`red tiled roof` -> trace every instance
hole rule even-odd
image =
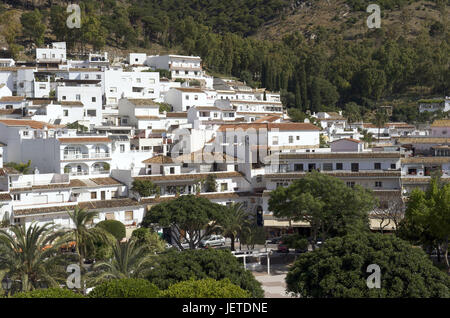
[[[43,122],[30,120],[12,119],[0,119],[0,123],[1,123],[7,126],[27,126],[34,129],[43,129],[44,127],[51,128],[57,128],[58,126]]]
[[[4,97],[0,98],[0,102],[20,102],[25,100],[25,97],[21,96],[2,96]]]

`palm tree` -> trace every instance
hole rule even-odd
[[[388,120],[388,116],[385,110],[380,109],[376,112],[375,117],[375,124],[378,129],[378,142],[380,142],[380,130],[385,124]]]
[[[374,137],[373,139],[373,134],[367,131],[369,130],[366,129],[362,131],[362,133],[363,137],[360,139],[369,145],[370,148],[371,142],[372,144]]]
[[[120,243],[118,240],[113,247],[113,258],[108,262],[100,262],[94,265],[94,269],[100,269],[104,271],[93,280],[97,282],[106,279],[111,279],[136,278],[145,276],[146,271],[150,268],[149,263],[151,263],[154,258],[154,254],[149,253],[145,246],[137,244],[137,240],[131,239],[125,243]]]
[[[90,227],[90,224],[92,224],[94,218],[98,217],[98,212],[90,211],[77,207],[76,206],[72,212],[68,211],[68,214],[74,226],[73,228],[68,230],[65,236],[66,240],[71,240],[75,241],[76,245],[76,250],[79,257],[80,268],[83,268],[83,264],[85,257],[87,254],[87,248],[95,242],[100,240],[101,241],[106,240],[106,235],[105,231],[101,228],[97,227]]]
[[[58,275],[58,264],[55,260],[56,253],[59,247],[63,242],[60,240],[64,233],[51,223],[47,223],[42,226],[34,223],[27,228],[23,225],[11,225],[8,230],[4,229],[0,229],[0,249],[2,252],[0,255],[0,266],[9,277],[16,281],[21,281],[21,291],[27,291],[41,287],[44,285],[51,286],[57,286]]]
[[[236,237],[241,233],[249,218],[247,212],[243,208],[241,203],[234,203],[224,208],[223,216],[219,223],[219,226],[224,236],[231,239],[231,250],[234,251],[235,249],[234,245]]]

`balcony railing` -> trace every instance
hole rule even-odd
[[[101,169],[103,170],[99,170],[95,169],[97,170],[93,170],[91,174],[109,174],[110,172],[109,170],[105,170]]]
[[[84,153],[72,153],[64,154],[63,158],[65,159],[63,160],[72,160],[89,159],[108,158],[110,158],[110,154],[109,152],[107,153],[90,153],[92,154]]]

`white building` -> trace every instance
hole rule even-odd
[[[179,112],[186,112],[189,108],[197,106],[214,106],[214,99],[208,99],[205,91],[198,88],[193,88],[181,87],[179,88],[173,88],[168,91],[165,95],[165,102],[171,104],[174,111]]]

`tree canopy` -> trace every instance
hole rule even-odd
[[[330,237],[360,230],[366,231],[369,229],[368,222],[368,212],[374,207],[375,201],[370,191],[359,186],[349,187],[340,179],[317,172],[307,173],[303,178],[296,180],[288,187],[279,187],[271,193],[269,201],[269,209],[274,212],[275,217],[281,217],[290,219],[294,221],[305,221],[310,223],[312,232],[314,239],[320,234],[324,240],[328,237]]]
[[[180,249],[184,249],[182,245],[182,241],[180,235],[184,233],[184,237],[187,241],[191,249],[197,247],[203,238],[213,233],[217,227],[217,223],[221,216],[222,206],[207,199],[193,195],[183,195],[175,199],[161,203],[153,207],[144,217],[141,226],[148,227],[154,224],[158,224],[164,227],[170,227],[172,232],[172,237]]]
[[[161,289],[166,289],[171,285],[182,281],[186,281],[192,279],[200,279],[211,278],[218,281],[227,278],[233,283],[250,292],[253,297],[263,297],[264,293],[259,282],[256,280],[251,272],[243,268],[242,264],[228,250],[208,249],[202,249],[200,250],[186,250],[181,252],[173,250],[169,250],[159,256],[154,268],[149,274],[147,278]]]
[[[205,279],[199,280],[190,280],[172,284],[168,289],[163,292],[162,297],[173,298],[249,298],[251,293],[234,284],[228,279],[224,279],[219,281],[209,278]]]
[[[389,298],[420,297],[450,297],[450,277],[435,267],[424,252],[419,248],[414,247],[393,235],[387,235],[368,233],[359,233],[329,239],[317,250],[302,254],[293,265],[286,276],[287,290],[303,297],[336,298],[385,297]],[[372,264],[376,264],[380,267],[381,273],[380,280],[381,284],[380,288],[368,288],[367,280],[371,272],[367,273],[367,267]]]

